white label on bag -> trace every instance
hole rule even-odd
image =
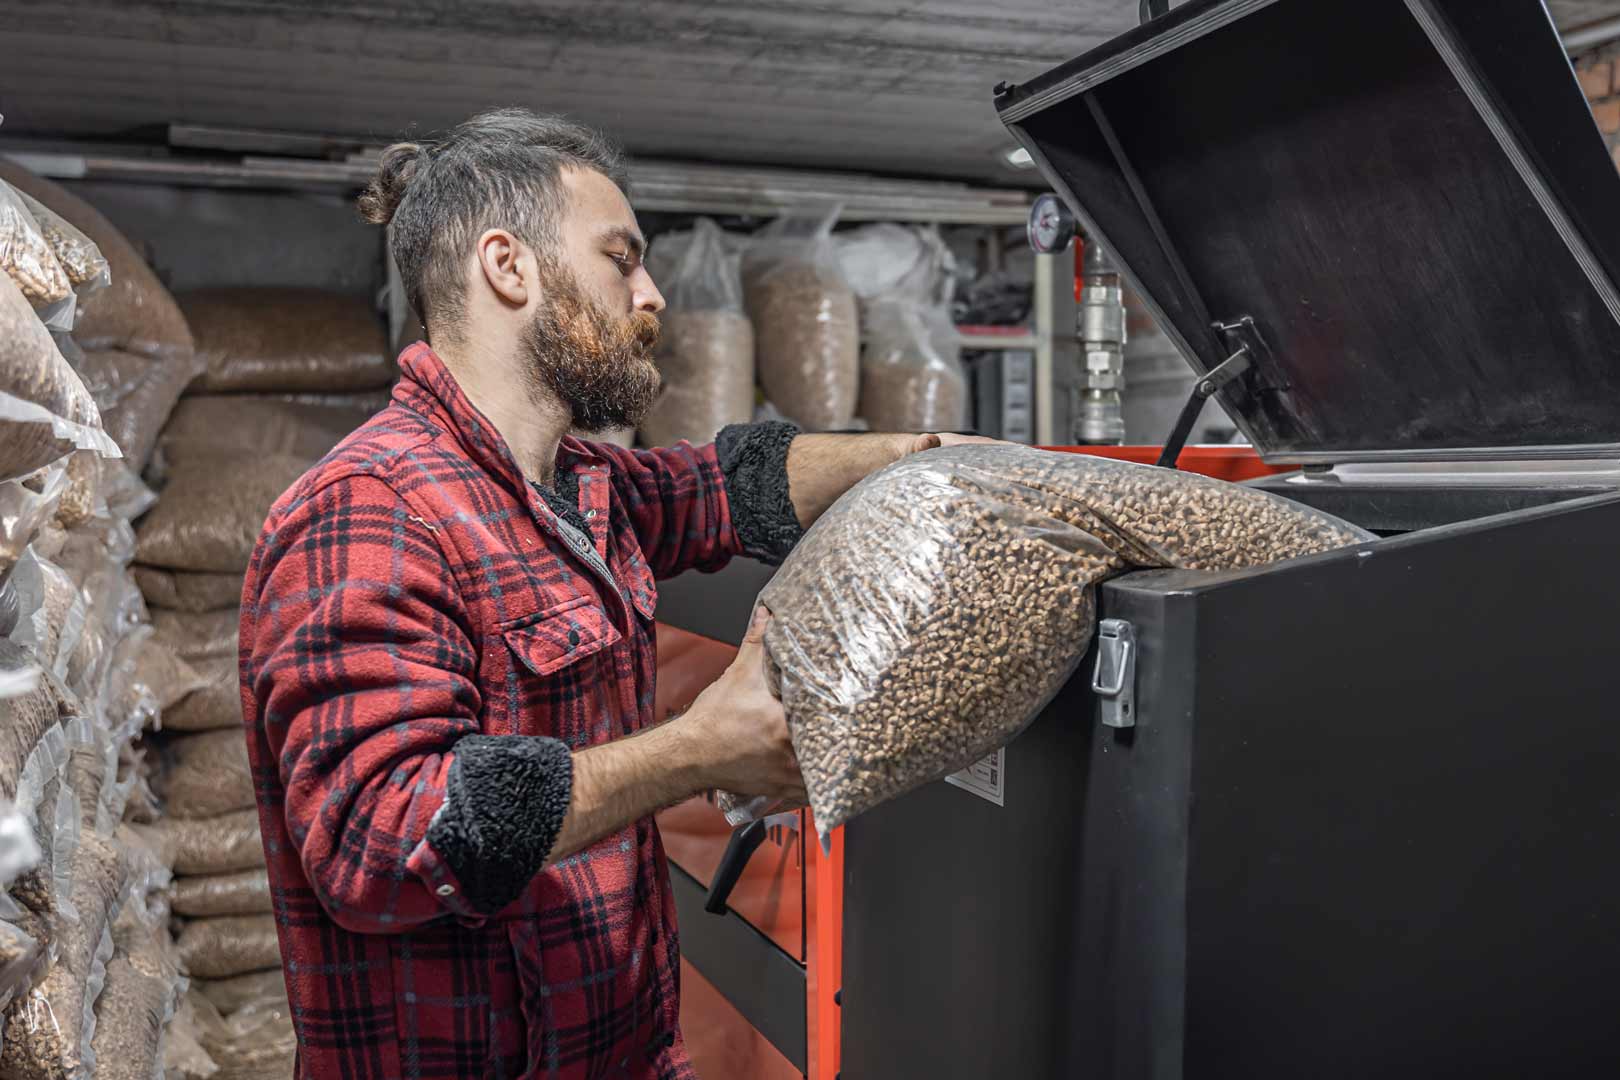
[[[946,782],[978,796],[1000,807],[1004,804],[1005,752],[1003,748],[977,762],[966,769],[946,777]]]

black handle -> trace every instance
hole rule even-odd
[[[704,906],[705,911],[712,914],[722,914],[726,912],[728,899],[747,862],[766,838],[766,826],[764,818],[734,829],[722,858],[714,873]]]

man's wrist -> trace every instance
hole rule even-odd
[[[707,751],[699,735],[697,717],[691,709],[684,713],[650,730],[646,736],[652,744],[648,749],[653,753],[683,798],[708,790],[715,786],[711,773],[713,765],[712,754]]]

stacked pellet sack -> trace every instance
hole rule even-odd
[[[184,321],[145,266],[105,220],[57,187],[0,164],[0,212],[0,446],[0,774],[0,1000],[5,1006],[0,1078],[151,1077],[160,1063],[160,1042],[181,985],[166,931],[162,892],[168,873],[120,819],[135,776],[131,742],[157,718],[154,699],[141,674],[153,642],[144,604],[128,570],[134,544],[131,521],[152,499],[129,464],[140,460],[140,425],[110,382],[96,384],[91,350],[118,351],[123,382],[138,386],[143,418],[171,407],[192,359]]]
[[[161,485],[158,503],[141,521],[137,533],[135,576],[152,611],[156,638],[177,661],[163,697],[164,735],[151,745],[151,823],[145,831],[175,873],[171,895],[180,961],[194,992],[181,1012],[188,1033],[221,1070],[215,1077],[288,1075],[293,1051],[274,918],[242,725],[238,661],[238,625],[244,572],[270,506],[308,469],[385,402],[397,369],[386,352],[383,326],[367,299],[289,289],[218,289],[181,296],[202,371],[160,434],[149,476]],[[178,1075],[195,1075],[183,1063],[173,1062]]]

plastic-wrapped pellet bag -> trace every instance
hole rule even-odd
[[[669,280],[659,283],[667,301],[656,358],[662,381],[661,393],[640,426],[643,441],[652,446],[670,446],[682,440],[709,442],[726,425],[750,421],[755,399],[754,338],[752,325],[744,313],[737,260],[726,252],[723,235],[712,219],[698,219]]]
[[[178,306],[135,248],[105,217],[81,199],[52,182],[36,176],[8,161],[0,161],[0,179],[42,203],[89,239],[108,263],[111,284],[79,299],[79,317],[73,329],[74,339],[87,350],[120,349],[145,355],[157,361],[191,363],[192,337]]]
[[[288,400],[259,395],[196,395],[183,399],[175,409],[160,439],[165,448],[193,444],[236,451],[248,446],[261,453],[286,455],[316,462],[386,403],[337,400],[330,403]]]
[[[383,324],[368,297],[297,288],[215,288],[184,293],[177,298],[193,332],[197,353],[206,361],[206,370],[194,389],[203,393],[283,391],[339,392],[388,386],[398,373],[389,354]]]
[[[207,818],[254,806],[255,798],[244,733],[238,728],[179,736],[165,748],[163,766],[152,776],[153,788],[169,814],[181,818]]]
[[[119,449],[103,430],[99,413],[87,388],[60,352],[55,341],[10,278],[0,275],[0,480],[17,478],[42,467],[77,449],[91,449],[106,456],[118,457]]]
[[[0,182],[0,267],[34,308],[43,308],[66,299],[72,294],[72,284],[22,197],[7,184]]]
[[[74,289],[82,296],[109,285],[111,277],[108,261],[89,237],[31,195],[17,190],[17,195],[38,224],[41,233]]]
[[[134,570],[136,580],[147,602],[153,607],[192,613],[200,613],[236,608],[240,602],[243,584],[243,573],[175,571],[159,567],[137,566]]]
[[[280,953],[274,917],[269,915],[207,917],[187,922],[177,938],[176,947],[183,968],[188,974],[205,978],[222,978],[271,968],[280,964]]]
[[[285,1007],[287,998],[284,972],[279,967],[221,979],[195,979],[192,984],[223,1016],[228,1016],[246,1007],[267,1002]]]
[[[268,914],[274,912],[267,870],[258,868],[224,874],[182,877],[175,880],[171,888],[171,903],[175,914],[187,917]]]
[[[1049,453],[1020,447],[975,445],[917,453],[855,485],[807,533],[759,598],[773,615],[765,640],[769,676],[778,687],[818,830],[822,833],[889,799],[965,767],[1017,735],[1061,688],[1087,649],[1094,629],[1094,587],[1109,577],[1134,568],[1235,569],[1324,552],[1372,538],[1351,525],[1267,493],[1186,473],[1077,454]],[[731,804],[735,821],[765,808]]]
[[[220,874],[262,867],[265,859],[257,809],[247,809],[209,818],[189,820],[165,818],[153,824],[130,826],[163,862],[178,875],[201,875]]]
[[[837,219],[837,209],[823,215],[782,218],[759,232],[743,256],[741,271],[747,313],[753,325],[757,374],[767,397],[782,412],[811,431],[846,428],[854,416],[859,388],[859,339],[856,300],[842,276],[830,233]]]
[[[166,449],[167,479],[158,502],[138,525],[136,559],[142,564],[179,570],[242,574],[246,569],[272,504],[309,469],[311,462],[301,458],[240,449],[231,452],[193,447],[171,454]]]
[[[200,369],[198,362],[187,353],[162,364],[136,353],[118,349],[85,350],[63,344],[62,351],[91,394],[100,412],[103,427],[136,470],[144,469],[166,423],[184,391]]]
[[[928,308],[908,301],[874,303],[864,306],[864,345],[859,413],[872,430],[886,432],[930,432],[959,430],[965,425],[967,401],[966,378],[960,363],[959,350],[950,344],[954,331],[945,308]]]

